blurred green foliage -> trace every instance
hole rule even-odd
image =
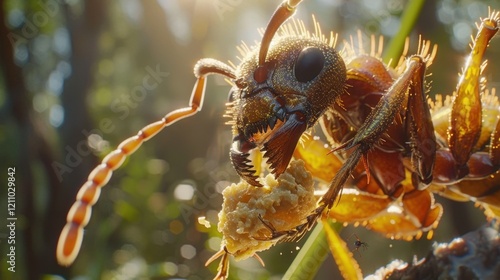
[[[55,263],[55,244],[69,208],[78,189],[94,166],[123,140],[172,110],[186,106],[195,80],[191,70],[198,59],[206,57],[238,63],[236,46],[243,40],[249,44],[259,40],[258,28],[263,28],[279,1],[172,0],[156,1],[5,0],[2,4],[4,43],[0,81],[0,167],[2,183],[8,166],[16,166],[16,214],[18,218],[16,236],[16,274],[9,273],[5,261],[1,265],[1,279],[55,279],[57,275],[69,279],[166,279],[170,278],[207,279],[214,275],[216,263],[205,269],[204,262],[217,250],[220,237],[216,230],[217,217],[222,201],[220,190],[238,179],[227,158],[232,133],[222,117],[229,87],[220,77],[210,78],[203,111],[170,127],[145,144],[124,163],[104,189],[86,229],[82,250],[71,268],[62,268]],[[410,39],[415,47],[419,34],[439,45],[438,55],[430,70],[433,80],[431,93],[452,93],[474,29],[473,23],[486,16],[488,5],[500,9],[497,1],[440,0],[426,2]],[[314,13],[325,33],[333,30],[346,40],[360,29],[368,42],[369,34],[384,35],[389,40],[398,32],[399,20],[408,2],[401,0],[382,1],[360,0],[307,0],[302,3],[296,16],[310,24]],[[370,248],[359,261],[367,274],[395,258],[410,260],[413,254],[425,254],[432,241],[413,242],[391,241],[361,229],[347,228],[346,235],[355,230],[360,237],[370,243]],[[299,244],[283,244],[261,255],[266,263],[264,269],[254,259],[231,265],[233,279],[279,279],[296,255]],[[484,219],[479,211],[468,204],[443,201],[447,206],[435,240],[447,240],[481,224]],[[490,61],[485,74],[491,86],[498,86],[500,47],[491,47],[486,55]],[[336,265],[328,258],[320,272],[332,275]],[[197,223],[198,216],[205,216],[214,225],[209,230]],[[6,213],[6,190],[0,190],[0,213]],[[2,260],[6,250],[6,231],[2,228],[0,235]]]

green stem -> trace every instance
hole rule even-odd
[[[290,266],[282,279],[313,279],[321,265],[329,254],[329,248],[325,232],[322,223],[320,221],[311,232],[307,240]],[[340,230],[341,226],[340,224],[329,222],[336,231]]]
[[[403,13],[401,19],[401,26],[399,32],[394,36],[389,45],[385,50],[383,56],[383,61],[387,63],[392,59],[394,60],[398,59],[401,55],[405,42],[406,38],[410,33],[413,29],[423,7],[425,0],[410,0]]]

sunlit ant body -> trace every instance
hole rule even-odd
[[[226,114],[232,127],[232,141],[229,157],[236,172],[249,190],[262,189],[267,171],[276,179],[287,171],[292,160],[302,160],[309,176],[329,184],[326,191],[313,207],[300,216],[288,215],[290,211],[277,212],[288,219],[280,225],[254,208],[244,209],[245,219],[252,213],[257,225],[265,228],[266,240],[253,239],[241,249],[234,250],[224,241],[220,250],[207,263],[221,257],[216,279],[227,279],[230,255],[238,259],[252,256],[278,242],[297,241],[313,228],[323,216],[341,223],[359,223],[388,237],[409,240],[420,237],[427,231],[430,238],[443,213],[443,207],[434,201],[434,193],[459,201],[474,201],[483,208],[488,219],[500,216],[500,123],[497,118],[500,111],[494,91],[485,89],[483,53],[500,28],[500,12],[491,9],[487,18],[482,19],[471,45],[472,49],[455,90],[449,95],[430,102],[428,98],[428,84],[426,71],[437,54],[437,46],[421,39],[414,55],[404,54],[396,65],[387,64],[381,59],[382,45],[373,39],[370,54],[354,47],[354,42],[346,42],[343,50],[336,50],[337,35],[324,36],[315,22],[315,33],[309,33],[301,22],[284,24],[294,13],[301,0],[286,0],[276,9],[263,34],[261,42],[255,48],[241,47],[242,59],[237,66],[208,58],[200,59],[194,67],[195,83],[188,106],[171,111],[161,119],[144,127],[135,135],[126,139],[95,168],[81,187],[69,212],[57,245],[57,257],[59,264],[67,266],[73,263],[78,254],[93,207],[111,176],[140,146],[165,128],[200,111],[203,104],[207,76],[214,74],[224,76],[231,85]],[[336,153],[330,157],[323,141],[309,136],[318,124]],[[223,238],[241,246],[241,232],[249,234],[240,228],[231,228]],[[249,195],[235,196],[229,192],[227,199],[237,204],[249,199]],[[369,245],[356,237],[353,250],[366,249]],[[274,204],[262,204],[262,210],[274,209]],[[264,196],[259,195],[251,199],[258,200]],[[302,204],[291,202],[290,207]]]

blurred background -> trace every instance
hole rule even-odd
[[[55,246],[66,216],[78,190],[94,166],[123,140],[135,134],[144,126],[159,119],[172,110],[186,106],[195,80],[192,69],[198,59],[206,57],[238,63],[236,46],[243,41],[250,45],[261,39],[257,28],[263,28],[280,1],[258,0],[144,0],[103,1],[97,0],[1,0],[0,45],[0,183],[0,217],[7,216],[7,169],[15,166],[16,190],[16,273],[11,273],[5,260],[0,263],[2,279],[209,279],[215,274],[216,264],[205,267],[204,263],[219,247],[221,235],[216,232],[217,215],[222,203],[220,192],[238,178],[228,161],[231,133],[223,118],[229,87],[222,78],[209,77],[205,103],[201,112],[170,127],[146,143],[117,170],[103,191],[86,229],[82,249],[74,264],[68,268],[59,267],[55,260]],[[474,23],[488,15],[488,6],[500,10],[499,1],[437,0],[426,2],[410,38],[415,45],[419,34],[439,45],[438,55],[430,69],[433,81],[431,93],[449,94],[454,90],[459,72],[469,50],[470,37],[476,30]],[[313,13],[326,33],[333,29],[343,40],[359,30],[366,34],[383,34],[388,42],[398,31],[401,15],[408,3],[403,0],[308,0],[302,3],[296,16],[310,25]],[[433,239],[414,242],[392,241],[360,228],[347,227],[341,234],[346,240],[353,232],[370,245],[367,250],[356,256],[366,276],[395,258],[411,261],[414,255],[424,257],[434,241],[444,242],[476,228],[485,222],[484,215],[470,203],[459,203],[437,198],[444,204],[445,213]],[[266,263],[265,269],[254,259],[233,264],[230,271],[234,279],[280,279],[298,252],[295,244],[283,244],[260,254]],[[489,63],[485,73],[491,87],[500,87],[500,45],[497,37],[486,53]],[[0,260],[6,258],[8,229],[0,226]],[[320,272],[331,277],[337,269],[333,260],[327,258]],[[209,230],[197,223],[198,216],[205,216],[213,225]]]

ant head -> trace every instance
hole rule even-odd
[[[260,48],[247,53],[236,70],[236,76],[230,95],[228,115],[232,117],[233,132],[234,136],[230,155],[233,165],[240,176],[253,186],[260,186],[257,175],[249,158],[251,151],[258,147],[263,152],[272,173],[276,176],[282,174],[286,169],[300,137],[305,131],[313,126],[326,109],[333,105],[345,88],[346,68],[343,60],[333,47],[335,42],[316,35],[311,35],[302,29],[292,30],[294,25],[290,25],[277,35],[276,31],[285,18],[279,8],[271,20],[264,35]]]

